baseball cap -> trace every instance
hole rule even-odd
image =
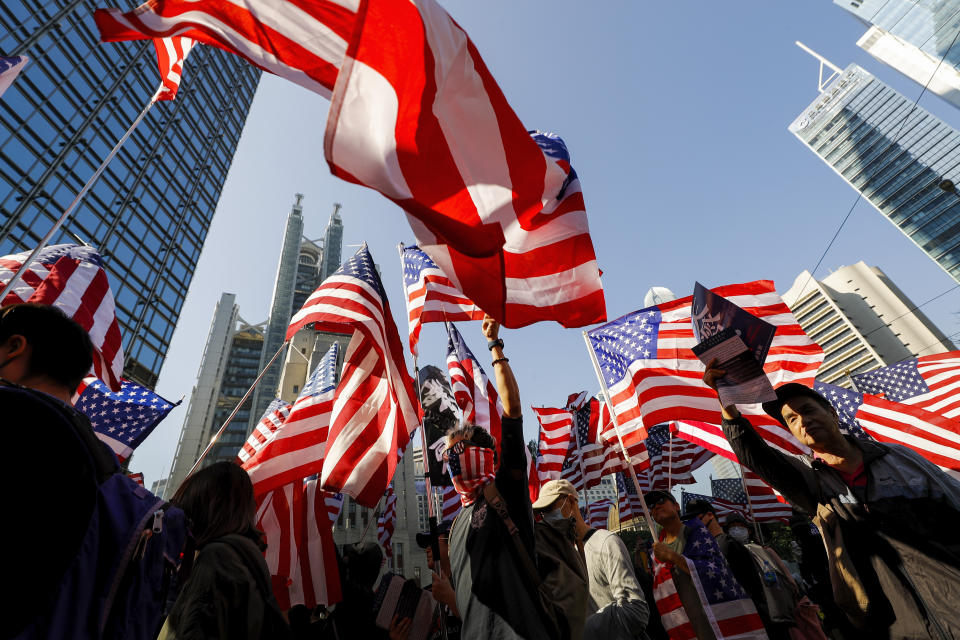
[[[701,499],[696,499],[688,502],[686,511],[679,517],[684,520],[710,512],[714,512],[714,509],[712,505],[709,501]]]
[[[426,549],[431,547],[432,539],[432,534],[429,531],[425,532],[418,532],[416,535],[416,541],[418,546],[422,549]],[[449,535],[449,532],[452,525],[452,520],[446,519],[437,524],[437,535]]]
[[[743,525],[747,525],[748,523],[744,516],[738,512],[734,512],[727,515],[724,521],[724,527],[728,527],[732,524],[736,522],[742,523]]]
[[[547,481],[540,489],[539,497],[532,505],[533,509],[543,509],[549,506],[559,498],[563,496],[572,496],[577,498],[578,494],[574,486],[570,481],[563,479]]]
[[[675,503],[677,502],[673,495],[667,491],[657,490],[653,490],[644,494],[644,501],[649,507],[663,498],[665,498]]]
[[[778,399],[762,403],[762,407],[765,412],[784,426],[787,426],[782,416],[781,411],[783,405],[788,399],[800,396],[810,397],[830,407],[829,401],[823,396],[811,388],[799,383],[788,383],[777,388],[775,392]]]

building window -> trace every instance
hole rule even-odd
[[[299,385],[293,385],[293,393],[299,393]]]

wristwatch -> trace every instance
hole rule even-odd
[[[498,338],[499,339],[493,340],[488,342],[488,350],[491,350],[496,347],[500,347],[501,349],[504,347],[504,343],[502,339]]]

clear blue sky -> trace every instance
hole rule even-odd
[[[601,265],[610,319],[640,307],[647,288],[660,284],[686,296],[696,279],[710,286],[766,278],[785,291],[801,270],[812,269],[857,194],[787,130],[787,126],[817,95],[817,62],[793,44],[800,39],[842,67],[855,61],[914,100],[922,88],[867,56],[854,44],[866,28],[831,2],[602,2],[488,0],[480,3],[457,0],[442,3],[472,38],[525,126],[553,131],[565,138],[583,185],[594,244]],[[148,483],[168,473],[216,303],[222,291],[236,292],[243,318],[257,323],[267,316],[286,215],[297,191],[305,194],[306,236],[320,237],[335,201],[343,204],[344,244],[367,242],[380,265],[397,324],[404,333],[404,304],[396,243],[414,241],[401,211],[377,193],[331,177],[321,147],[329,102],[279,78],[264,76],[252,107],[157,388],[167,399],[185,399],[135,453],[132,468],[144,472]],[[861,260],[882,268],[917,305],[956,284],[867,202],[861,202],[816,275]],[[503,334],[525,404],[558,406],[571,392],[598,387],[580,331],[542,324]],[[960,332],[959,289],[922,308],[946,334]],[[421,363],[445,367],[445,334],[441,326],[426,325],[421,340]],[[930,94],[919,103],[953,126],[960,127],[960,111]],[[483,364],[487,363],[478,325],[460,328]],[[536,437],[536,422],[527,410],[527,438]]]

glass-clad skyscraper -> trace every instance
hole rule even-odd
[[[87,242],[102,253],[116,301],[126,358],[125,375],[150,386],[156,383],[261,73],[238,57],[200,44],[190,53],[177,99],[153,107],[53,242]],[[32,60],[0,100],[0,256],[33,248],[148,102],[160,83],[152,41],[100,44],[91,14],[100,3],[89,0],[3,0],[0,4],[0,55],[25,54]]]
[[[856,65],[852,63],[830,83],[819,96],[788,128],[956,280],[960,282],[960,192],[953,184],[960,184],[960,133]]]
[[[956,106],[960,107],[960,18],[960,0],[835,0],[835,4],[848,11],[870,27],[857,44],[877,59],[892,67]]]

